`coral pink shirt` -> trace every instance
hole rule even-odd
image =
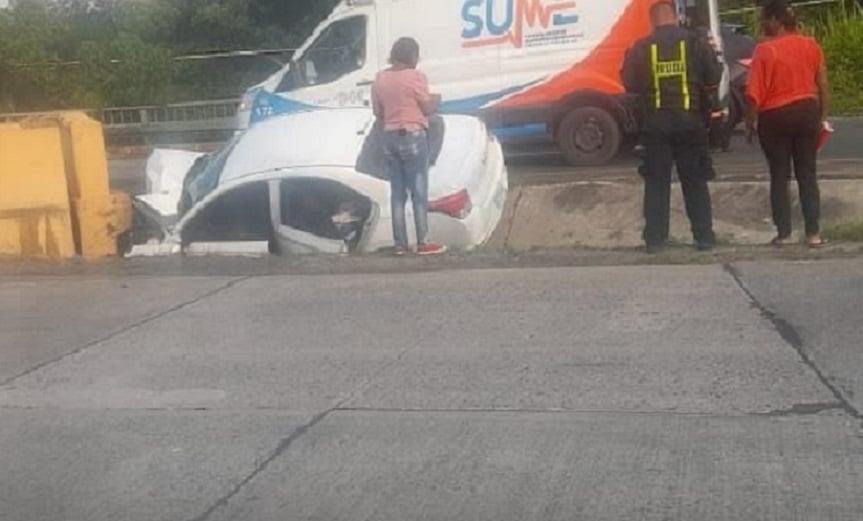
[[[421,104],[429,102],[431,97],[427,78],[424,73],[415,69],[404,69],[400,70],[388,69],[378,74],[372,89],[372,97],[376,113],[382,112],[386,131],[401,130],[415,131],[428,128],[428,119],[424,113]]]
[[[765,111],[782,107],[801,100],[818,98],[817,74],[824,61],[823,51],[813,38],[793,33],[763,42],[756,47],[751,65],[747,95],[759,111]]]

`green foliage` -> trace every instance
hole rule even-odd
[[[275,70],[276,64],[264,57],[198,62],[177,62],[173,58],[184,54],[254,48],[288,48],[298,45],[334,4],[332,0],[12,0],[10,9],[0,9],[0,111],[23,111],[146,104],[209,98],[238,96],[244,87],[261,80]]]
[[[77,81],[67,82],[68,86],[73,88],[69,95],[73,105],[92,107],[135,105],[144,101],[148,103],[158,103],[166,101],[167,87],[171,82],[173,65],[170,51],[144,42],[138,35],[126,32],[120,32],[106,44],[95,41],[86,41],[80,47],[78,57],[81,63],[77,68],[65,68]]]
[[[839,114],[863,114],[863,41],[863,9],[855,5],[831,11],[825,16],[813,24],[813,29],[823,48],[830,72],[830,77],[833,93],[833,112]]]
[[[853,222],[851,223],[844,223],[825,226],[823,233],[824,237],[832,241],[853,242],[863,242],[863,222]]]
[[[0,12],[0,108],[7,109],[22,107],[31,108],[41,100],[53,100],[57,94],[56,86],[59,80],[56,71],[51,64],[56,63],[60,58],[56,50],[61,46],[60,35],[67,31],[64,22],[52,16],[49,3],[33,1],[21,5],[14,11]],[[18,67],[20,63],[34,64],[27,67]]]

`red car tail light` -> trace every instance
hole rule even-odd
[[[460,192],[429,202],[429,212],[441,213],[457,219],[464,219],[469,215],[472,209],[472,202],[469,194],[467,190],[461,190]]]

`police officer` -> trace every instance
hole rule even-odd
[[[710,173],[703,160],[703,154],[708,138],[702,114],[702,99],[706,90],[719,84],[722,74],[722,67],[713,48],[690,31],[679,26],[675,8],[670,0],[660,0],[651,9],[651,19],[655,29],[652,35],[640,41],[627,52],[621,75],[627,91],[640,97],[645,114],[642,130],[642,141],[645,147],[645,191],[644,206],[645,220],[644,239],[648,253],[654,253],[665,247],[669,237],[671,175],[675,161],[677,168],[696,245],[699,250],[710,250],[715,245],[710,195],[707,183]]]
[[[702,116],[708,133],[708,140],[705,141],[701,151],[703,165],[708,173],[708,180],[714,180],[717,176],[713,164],[712,149],[721,146],[726,151],[729,147],[730,132],[726,132],[723,109],[719,98],[718,85],[713,86],[706,86],[700,97],[701,101]],[[683,26],[694,33],[698,39],[701,39],[715,48],[715,43],[706,25],[696,25],[690,16],[687,16]],[[636,153],[642,161],[639,166],[638,172],[641,177],[645,177],[647,170],[644,160],[644,148],[640,141],[636,147]],[[722,63],[721,57],[717,56],[718,61]],[[639,120],[639,125],[643,125],[643,121]],[[643,110],[638,114],[643,117]]]

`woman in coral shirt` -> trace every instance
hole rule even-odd
[[[427,76],[417,69],[420,50],[416,40],[407,37],[396,40],[391,53],[391,67],[379,73],[372,89],[374,113],[384,124],[385,131],[384,144],[386,159],[386,169],[391,185],[391,202],[393,231],[396,255],[404,255],[409,251],[405,212],[409,193],[413,206],[417,240],[417,254],[422,255],[434,255],[446,252],[446,246],[428,241],[428,201],[429,149],[427,131],[429,124],[428,117],[437,111],[441,96],[430,93]]]
[[[797,32],[798,22],[786,0],[767,0],[762,9],[762,26],[767,39],[757,46],[753,57],[747,93],[752,109],[747,120],[747,134],[751,142],[757,134],[769,166],[771,178],[771,200],[774,223],[778,233],[772,244],[780,247],[790,242],[792,233],[788,183],[793,170],[797,180],[805,223],[807,244],[813,248],[824,244],[820,231],[820,195],[816,166],[818,143],[828,109],[828,81],[823,53],[816,41]]]

